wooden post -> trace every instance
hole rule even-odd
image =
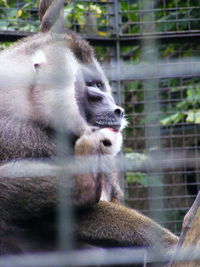
[[[200,190],[192,206],[186,215],[184,219],[181,233],[179,241],[177,245],[175,256],[172,260],[167,266],[170,267],[199,267],[200,265]],[[176,257],[180,258],[177,261]],[[196,260],[195,257],[199,257]]]

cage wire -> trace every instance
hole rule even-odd
[[[200,114],[200,48],[198,44],[200,33],[200,4],[193,0],[182,1],[152,0],[130,0],[88,1],[70,1],[65,7],[64,12],[67,26],[82,35],[94,45],[111,82],[113,93],[118,104],[124,106],[129,123],[124,135],[124,141],[123,165],[120,157],[116,159],[120,164],[121,181],[125,192],[125,204],[150,216],[176,234],[180,233],[183,217],[188,210],[195,198],[199,189],[200,179],[199,162],[200,136],[199,132]],[[69,197],[69,185],[60,188],[60,198],[65,201],[60,201],[58,221],[59,229],[59,248],[61,252],[0,257],[0,266],[72,266],[122,264],[144,263],[163,261],[170,261],[168,257],[152,251],[140,249],[97,249],[81,251],[72,250],[73,246],[73,237],[69,238],[73,221],[72,210]],[[0,40],[4,42],[10,42],[30,33],[38,30],[39,22],[37,16],[37,3],[28,3],[18,0],[13,5],[8,3],[0,7]],[[67,167],[63,163],[63,155],[58,152],[58,156],[54,166],[49,164],[48,169],[43,163],[19,164],[25,168],[16,168],[10,174],[10,178],[19,177],[25,173],[32,175],[39,174],[44,171],[57,174],[63,179],[64,185],[75,171],[83,172],[89,168],[89,159],[80,163],[79,167],[72,168],[73,160]],[[199,253],[192,247],[191,250],[175,255],[177,260],[191,260],[191,251],[194,256],[199,259]],[[58,131],[57,141],[63,146],[62,132]],[[69,144],[63,144],[69,148],[66,152],[70,156],[70,149]],[[66,167],[70,176],[65,177]],[[58,119],[62,118],[63,114],[58,114]],[[69,229],[63,227],[67,223]]]

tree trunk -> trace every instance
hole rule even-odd
[[[168,264],[168,267],[199,267],[200,265],[200,190],[192,206],[186,215],[184,219],[181,233],[179,241],[177,247],[175,255],[170,264]]]

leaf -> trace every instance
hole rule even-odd
[[[72,12],[74,8],[74,5],[73,4],[69,4],[68,6],[64,8],[64,16],[65,18],[69,16]]]
[[[200,110],[194,110],[190,111],[187,113],[186,122],[194,123],[199,124],[200,124]]]
[[[132,183],[136,183],[146,186],[148,185],[148,178],[146,174],[145,173],[135,172],[127,172],[126,176],[126,180],[128,184]]]
[[[84,5],[80,4],[77,4],[77,8],[79,8],[79,9],[84,11]]]
[[[23,12],[23,10],[19,9],[17,12],[16,18],[17,17],[18,18],[22,16]]]
[[[82,13],[81,15],[77,17],[78,25],[79,23],[80,27],[82,27],[86,24],[84,16],[82,16]]]
[[[98,34],[102,36],[108,36],[110,35],[106,32],[98,31]]]
[[[102,10],[100,9],[101,8],[96,5],[92,5],[92,3],[88,8],[89,11],[93,11],[97,14],[99,15],[102,14]]]
[[[0,5],[5,6],[3,7],[8,7],[8,4],[6,0],[0,0]]]
[[[162,125],[166,126],[167,125],[171,124],[175,124],[181,121],[185,115],[184,113],[180,112],[173,114],[165,118],[160,121]]]
[[[190,103],[186,100],[182,101],[178,103],[177,103],[176,107],[180,110],[188,110],[189,106]]]
[[[16,18],[17,14],[17,9],[7,9],[6,12],[6,16],[11,19]]]
[[[200,124],[200,112],[196,112],[198,113],[195,113],[195,121],[194,121],[196,124]]]
[[[187,114],[186,121],[189,122],[194,123],[195,117],[194,112],[193,111],[189,111]]]
[[[9,23],[8,21],[0,20],[0,28],[2,29],[6,29],[8,27]]]
[[[126,153],[126,155],[125,155],[127,159],[129,159],[135,161],[146,161],[147,157],[145,154],[141,153],[131,152],[133,153]]]

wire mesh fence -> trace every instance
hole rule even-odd
[[[65,8],[66,22],[75,30],[80,32],[97,34],[97,28],[102,34],[109,35],[115,33],[123,36],[139,34],[144,31],[146,25],[150,25],[154,24],[155,26],[146,33],[150,34],[157,33],[165,34],[168,33],[176,33],[180,32],[185,33],[199,32],[199,5],[197,1],[168,1],[164,0],[158,1],[151,1],[149,8],[144,8],[144,0],[132,1],[133,0],[124,1],[116,1],[112,0],[106,1],[67,1]],[[1,29],[6,30],[32,30],[36,29],[39,25],[37,14],[38,0],[34,3],[30,1],[25,2],[18,0],[7,4],[2,0],[1,15]],[[116,12],[117,14],[117,19],[116,24],[118,32],[117,33],[112,21],[116,19]],[[144,19],[148,13],[149,18],[144,20]]]
[[[65,21],[67,26],[82,35],[94,44],[97,54],[104,66],[113,88],[114,95],[118,103],[124,106],[129,123],[124,133],[124,150],[125,160],[131,160],[131,167],[125,167],[126,174],[123,181],[125,190],[125,201],[127,205],[152,217],[174,233],[179,234],[181,229],[183,218],[196,197],[200,185],[199,159],[200,87],[200,64],[199,60],[200,48],[198,44],[200,29],[200,4],[196,1],[189,0],[185,1],[146,1],[142,0],[110,1],[72,1],[65,5]],[[37,14],[37,3],[26,3],[22,1],[15,1],[11,6],[5,5],[0,8],[0,21],[1,41],[10,41],[8,31],[14,31],[13,35],[19,36],[16,31],[37,32],[39,25]],[[52,265],[44,261],[46,257],[37,263],[30,261],[30,266],[63,266],[69,264],[75,266],[83,264],[91,265],[98,262],[98,254],[100,259],[98,264],[126,264],[142,262],[157,261],[162,260],[153,253],[149,256],[143,251],[127,251],[126,259],[115,258],[119,251],[114,251],[110,258],[102,250],[93,252],[94,259],[90,261],[90,252],[86,251],[86,256],[80,255],[80,261],[74,262],[75,256],[67,255],[60,264],[56,259],[61,256],[53,255]],[[27,266],[27,259],[19,258],[2,258],[2,266],[16,266]],[[63,206],[60,213],[62,217]],[[162,256],[163,261],[168,260]]]
[[[120,1],[122,6],[121,15],[122,13],[121,29],[121,33],[125,35],[129,35],[134,34],[139,32],[143,32],[147,24],[150,25],[154,24],[156,26],[145,33],[151,34],[157,32],[163,34],[168,32],[172,33],[183,32],[194,32],[199,30],[199,17],[198,19],[199,6],[196,1],[164,1],[150,1],[150,6],[144,9],[144,1]],[[148,19],[143,19],[146,14],[150,15]]]

